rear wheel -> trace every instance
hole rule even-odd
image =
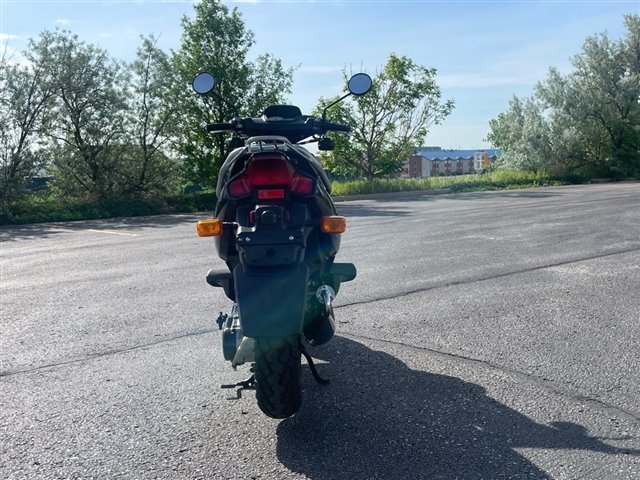
[[[300,381],[301,371],[300,350],[298,337],[288,337],[286,338],[259,338],[255,340],[254,352],[255,360],[254,371],[256,383],[256,397],[259,408],[269,417],[279,419],[288,417],[296,413],[301,406],[302,398]]]

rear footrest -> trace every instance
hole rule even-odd
[[[227,270],[216,270],[212,269],[207,273],[206,278],[207,283],[212,286],[217,287],[223,288],[227,297],[235,302],[235,295],[233,277],[231,273]]]
[[[357,276],[357,271],[355,265],[351,263],[333,263],[330,268],[329,273],[335,277],[340,283],[345,282],[352,281]]]

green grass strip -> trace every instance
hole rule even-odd
[[[350,181],[334,181],[333,186],[333,195],[340,196],[409,191],[422,191],[448,189],[453,192],[527,188],[578,183],[584,183],[586,179],[576,176],[552,176],[542,173],[535,174],[527,172],[503,171],[490,172],[492,173],[405,179],[394,178],[386,179],[376,179],[369,181],[361,179]]]

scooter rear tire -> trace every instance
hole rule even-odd
[[[302,403],[301,380],[301,355],[298,337],[289,337],[285,338],[259,338],[255,340],[254,352],[255,360],[254,371],[256,383],[256,396],[258,405],[264,414],[272,418],[279,419],[287,418],[298,411]]]

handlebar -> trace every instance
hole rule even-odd
[[[329,131],[343,132],[348,133],[351,131],[351,127],[347,125],[338,124],[324,121],[323,127],[324,125],[324,130]]]
[[[270,121],[259,118],[237,118],[229,123],[214,123],[206,125],[206,131],[212,132],[234,131],[237,135],[248,136],[250,137],[266,135],[271,136],[276,135],[283,136],[293,143],[296,143],[304,139],[318,134],[322,135],[330,131],[349,133],[351,130],[350,126],[329,122],[317,117],[305,116],[296,121]]]
[[[233,130],[234,125],[231,123],[212,123],[214,124],[210,124],[206,125],[206,129],[208,132]]]

